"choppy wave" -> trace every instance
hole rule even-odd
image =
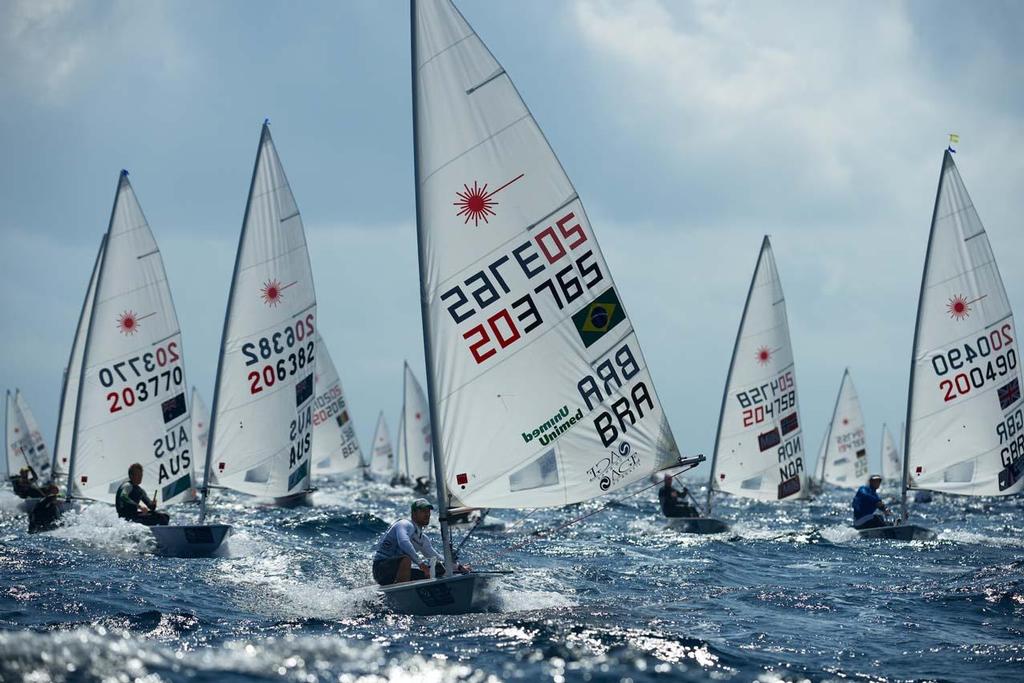
[[[509,570],[499,587],[500,612],[448,617],[411,617],[392,613],[372,584],[369,559],[378,535],[407,508],[413,494],[381,484],[344,481],[323,484],[311,508],[284,510],[221,491],[210,504],[213,517],[234,527],[227,547],[220,557],[190,560],[159,557],[148,529],[119,520],[110,505],[79,505],[53,533],[27,536],[19,501],[8,492],[0,495],[0,680],[99,680],[194,681],[253,680],[317,681],[678,680],[691,681],[906,680],[1018,680],[1024,656],[1024,568],[1019,501],[995,499],[968,503],[950,497],[912,508],[913,521],[937,530],[938,540],[903,544],[861,538],[848,524],[849,492],[829,491],[819,500],[779,506],[722,497],[715,512],[732,526],[729,532],[708,536],[678,534],[657,512],[653,495],[625,500],[575,525],[570,521],[600,507],[596,503],[523,515],[501,514],[512,523],[510,533],[474,533],[462,548],[462,559],[480,568]],[[193,521],[197,508],[186,505],[167,509],[176,521]],[[468,529],[454,532],[459,543]]]

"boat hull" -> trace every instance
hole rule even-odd
[[[209,525],[173,525],[149,527],[158,544],[160,555],[172,557],[201,557],[210,556],[218,550],[230,532],[232,526],[221,524]]]
[[[701,534],[714,534],[726,532],[730,529],[729,525],[721,520],[713,518],[695,517],[681,517],[679,518],[669,518],[669,524],[670,528],[684,533]]]
[[[304,491],[287,496],[274,498],[274,506],[285,508],[306,507],[313,507],[313,490],[309,491]]]
[[[403,614],[418,615],[462,614],[480,612],[497,611],[499,604],[495,591],[498,578],[504,575],[504,572],[470,572],[470,573],[435,579],[427,579],[380,587],[386,602],[393,611]]]
[[[869,538],[893,540],[899,541],[932,540],[936,539],[936,534],[930,529],[916,525],[910,524],[901,525],[858,530],[859,535],[863,538]]]

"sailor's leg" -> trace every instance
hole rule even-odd
[[[395,578],[395,583],[408,582],[411,577],[411,559],[407,556],[403,556],[400,560]]]

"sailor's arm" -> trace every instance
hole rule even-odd
[[[424,564],[417,549],[411,539],[410,536],[408,525],[404,524],[399,524],[395,529],[397,542],[400,550],[411,559],[414,564],[419,565]]]

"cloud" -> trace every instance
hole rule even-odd
[[[107,3],[75,0],[11,0],[0,5],[0,77],[49,103],[63,102],[78,94],[87,93],[91,84],[109,72],[112,65],[120,61],[135,62],[152,75],[172,76],[184,72],[189,62],[165,5],[161,3],[120,1]]]
[[[987,90],[978,81],[1004,79],[1013,64],[990,47],[976,56],[984,70],[941,63],[941,51],[925,46],[905,3],[876,3],[866,12],[862,4],[794,2],[783,4],[712,2],[670,3],[648,0],[627,3],[578,0],[573,15],[580,38],[595,58],[608,103],[616,108],[622,129],[646,154],[653,154],[689,191],[687,213],[702,220],[756,219],[771,225],[820,226],[823,220],[851,223],[912,210],[907,191],[931,184],[947,132],[955,129],[993,169],[1009,162],[1005,146],[1023,142],[1018,113],[963,94]],[[993,72],[994,64],[1008,69]]]

